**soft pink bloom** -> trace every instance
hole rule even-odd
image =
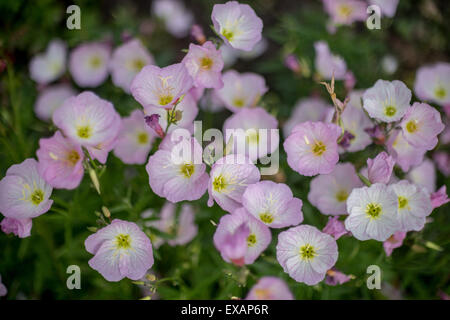
[[[430,197],[431,204],[433,209],[437,208],[449,202],[450,202],[450,200],[446,192],[446,187],[444,184],[439,190],[431,194]]]
[[[158,114],[151,114],[150,116],[146,116],[144,117],[146,125],[150,127],[150,128],[154,130],[154,134],[155,132],[160,138],[164,138],[165,134],[165,133],[161,126],[159,122],[159,120],[161,116]]]
[[[264,109],[259,106],[254,108],[247,108],[235,113],[225,120],[223,128],[226,144],[232,139],[232,152],[246,155],[253,161],[272,153],[279,147],[279,141],[278,122],[276,118],[270,114]]]
[[[59,130],[51,138],[41,138],[39,141],[39,148],[36,153],[38,160],[38,170],[41,176],[54,188],[71,189],[77,188],[83,178],[84,172],[83,164],[84,156],[81,147],[63,136]]]
[[[184,64],[178,63],[162,68],[152,65],[145,66],[136,76],[132,82],[130,90],[133,96],[143,107],[147,107],[151,106],[155,107],[170,108],[179,98],[190,90],[193,84],[193,80],[189,74]]]
[[[439,62],[439,63],[424,66],[418,69],[414,86],[414,91],[419,99],[436,103],[441,106],[450,105],[450,63],[444,62]]]
[[[245,60],[251,60],[256,58],[260,56],[267,50],[268,46],[268,42],[266,38],[262,37],[260,41],[256,43],[256,44],[251,51],[246,51],[235,49],[233,50],[237,51],[239,58]]]
[[[387,148],[390,155],[394,157],[396,164],[398,164],[404,172],[409,171],[411,167],[419,165],[423,160],[426,150],[427,149],[415,147],[409,144],[405,138],[400,130],[393,130],[387,142]]]
[[[147,160],[148,155],[150,151],[155,138],[155,134],[151,128],[145,123],[144,114],[141,110],[135,110],[129,115],[131,116],[122,119],[122,125],[114,149],[114,154],[126,164],[144,164]]]
[[[326,225],[323,229],[322,232],[323,232],[330,235],[334,237],[335,240],[337,240],[342,236],[351,233],[346,230],[343,222],[339,220],[339,216],[332,216],[331,218],[330,216]]]
[[[347,198],[354,188],[360,187],[363,185],[356,173],[354,166],[350,163],[338,163],[330,174],[322,174],[316,177],[311,180],[310,189],[308,196],[308,201],[313,205],[317,207],[322,214],[329,215],[342,215],[347,214],[346,203]]]
[[[383,15],[385,15],[390,18],[394,17],[399,1],[400,0],[369,0],[370,4],[377,5],[379,6]]]
[[[356,79],[352,71],[348,71],[345,73],[344,80],[344,84],[347,91],[352,91],[356,84]]]
[[[445,145],[450,144],[450,128],[448,120],[447,122],[443,122],[446,123],[446,126],[443,132],[440,134],[439,139],[440,143]]]
[[[446,177],[450,176],[450,155],[448,152],[440,151],[439,152],[435,152],[433,155],[433,159],[435,162],[440,172],[446,176]]]
[[[215,200],[224,211],[232,212],[241,207],[242,199],[243,194],[248,185],[254,184],[260,180],[260,173],[257,167],[252,162],[252,161],[243,155],[239,154],[230,154],[216,161],[211,169],[210,175],[211,177],[208,186],[208,191],[209,195],[208,206],[212,206]]]
[[[96,87],[103,83],[107,78],[109,69],[110,49],[108,45],[99,42],[83,43],[76,48],[70,53],[69,68],[70,72],[76,84],[81,87]]]
[[[0,297],[2,296],[6,296],[8,291],[6,287],[1,281],[1,274],[0,276]]]
[[[426,158],[421,164],[413,168],[408,172],[407,177],[411,182],[419,186],[426,188],[429,193],[436,191],[436,169],[434,163],[430,159]]]
[[[214,88],[219,89],[223,87],[223,84],[221,72],[224,65],[221,53],[210,40],[201,45],[196,45],[191,43],[189,46],[189,50],[182,62],[186,67],[194,81],[194,85],[198,87],[199,86],[207,88]]]
[[[118,134],[121,128],[121,118],[109,101],[100,98],[90,91],[85,91],[76,96],[66,99],[62,106],[56,110],[53,116],[53,121],[56,126],[61,129],[65,136],[74,142],[87,148],[92,157],[98,159],[101,163],[105,163],[107,158],[108,152],[113,149]]]
[[[171,117],[172,123],[168,129],[168,133],[172,132],[178,128],[185,128],[192,132],[193,132],[193,122],[197,116],[198,112],[198,108],[196,103],[192,95],[188,93],[183,98],[178,104],[176,108],[175,112],[166,110],[162,108],[153,106],[148,106],[143,109],[146,115],[158,114],[160,116],[158,122],[164,132],[166,130],[168,122],[168,117]]]
[[[288,137],[294,127],[299,124],[308,121],[325,121],[329,113],[333,111],[333,106],[321,98],[317,97],[309,97],[298,100],[290,117],[283,125],[283,132],[285,137]]]
[[[182,204],[178,220],[176,216],[176,205],[170,202],[166,202],[162,208],[158,220],[147,221],[146,226],[150,226],[173,237],[166,242],[171,246],[182,245],[189,243],[198,233],[198,228],[195,222],[195,216],[193,207],[189,204]],[[152,234],[151,240],[154,247],[157,248],[166,241],[162,238]]]
[[[215,30],[223,40],[226,43],[230,45],[234,48],[246,51],[251,51],[257,42],[258,43],[261,39],[261,35],[263,27],[263,22],[255,13],[253,9],[248,4],[241,4],[236,1],[229,1],[224,4],[215,4],[213,8],[211,16]]]
[[[22,219],[33,218],[43,214],[49,210],[54,200],[49,199],[52,192],[52,188],[38,172],[38,163],[35,159],[28,158],[21,163],[13,165],[8,169],[4,178],[0,180],[0,211],[5,217],[17,219]]]
[[[383,247],[387,256],[391,256],[393,250],[403,245],[403,240],[404,240],[406,236],[406,232],[398,231],[397,231],[390,237],[385,241],[383,243]]]
[[[152,12],[159,18],[163,21],[166,28],[169,33],[178,38],[182,38],[188,35],[190,29],[194,21],[193,14],[184,5],[183,1],[175,0],[157,0],[152,2]]]
[[[406,113],[410,107],[411,92],[404,83],[398,80],[390,81],[382,80],[378,80],[373,87],[366,90],[363,96],[363,107],[368,113],[370,117],[389,123],[400,120]]]
[[[245,300],[294,300],[294,297],[288,286],[285,281],[277,277],[270,276],[266,276],[259,279],[257,283],[251,288],[246,297]]]
[[[326,284],[333,286],[344,284],[352,279],[352,277],[341,272],[335,268],[334,267],[327,271],[325,281]]]
[[[202,44],[206,42],[206,37],[204,33],[203,28],[198,24],[194,24],[191,28],[190,34],[191,36],[197,43]]]
[[[134,78],[143,67],[147,65],[154,64],[154,58],[143,45],[139,39],[133,39],[117,47],[113,52],[109,64],[109,68],[111,72],[112,82],[117,86],[121,88],[128,93],[130,92],[130,86]]]
[[[213,238],[214,244],[217,249],[221,254],[222,258],[227,262],[231,262],[237,265],[241,266],[245,264],[252,264],[267,247],[271,241],[271,234],[269,228],[249,214],[243,207],[230,214],[224,215],[220,220]]]
[[[170,140],[164,144],[162,143],[159,150],[149,158],[146,168],[149,178],[149,184],[154,193],[172,202],[177,202],[185,200],[191,201],[199,199],[206,191],[209,177],[205,171],[206,166],[202,161],[202,148],[195,138],[183,139],[179,141],[169,141],[176,138],[173,134],[165,138]],[[183,155],[179,156],[179,150],[183,150]]]
[[[303,205],[302,201],[298,198],[294,198],[291,190],[286,184],[276,183],[272,181],[266,180],[248,186],[245,191],[242,198],[242,204],[247,211],[256,218],[264,223],[268,226],[274,228],[281,228],[289,226],[295,226],[303,221],[302,205]]]
[[[65,72],[66,68],[66,64],[67,48],[65,43],[59,39],[55,39],[50,42],[45,52],[37,55],[33,57],[30,63],[30,77],[35,81],[40,84],[46,84],[51,82],[59,78]]]
[[[90,235],[85,242],[85,247],[88,252],[95,255],[88,262],[89,266],[101,273],[104,278],[109,281],[118,281],[126,277],[133,280],[138,280],[144,276],[154,263],[152,245],[150,239],[140,229],[135,223],[114,219],[111,224],[99,230],[94,234]]]
[[[380,153],[373,159],[368,158],[367,161],[368,174],[368,178],[371,183],[382,183],[387,184],[390,180],[395,163],[395,160],[384,151]]]
[[[295,73],[300,74],[301,72],[301,68],[299,60],[296,55],[292,54],[290,54],[285,57],[284,62],[285,66],[289,69]]]
[[[225,109],[223,101],[219,98],[216,90],[206,90],[205,94],[204,94],[199,102],[200,106],[201,109],[212,113],[220,112],[221,111]]]
[[[75,90],[69,85],[65,84],[57,84],[46,88],[41,92],[40,92],[35,104],[34,107],[35,112],[38,118],[44,121],[50,121],[55,110],[61,106],[66,99],[77,94]]]
[[[437,145],[438,141],[437,136],[444,130],[445,126],[442,122],[440,114],[436,109],[425,103],[421,103],[415,102],[402,119],[401,126],[404,137],[412,146],[429,150],[433,149]]]
[[[326,174],[331,173],[339,159],[337,140],[341,134],[341,128],[334,124],[319,122],[312,122],[308,121],[297,125],[284,143],[284,148],[287,154],[287,160],[290,167],[302,175],[309,176],[313,176],[319,174]]]
[[[324,7],[327,12],[331,17],[334,24],[339,25],[349,25],[356,21],[365,21],[367,17],[366,8],[367,10],[367,5],[364,1],[356,0],[323,0]]]
[[[345,61],[339,56],[332,53],[329,48],[328,44],[324,41],[319,41],[314,43],[315,53],[316,51],[315,60],[315,65],[316,71],[322,79],[327,80],[331,80],[333,76],[337,80],[343,80],[347,72],[347,67]]]
[[[189,94],[191,95],[195,102],[198,102],[203,96],[205,92],[205,87],[200,86],[196,87],[194,86],[189,90]]]
[[[349,140],[349,146],[345,150],[349,152],[354,152],[363,150],[372,143],[372,139],[365,129],[372,127],[372,123],[368,116],[364,112],[361,108],[358,108],[348,104],[341,116],[342,121],[345,131],[351,134],[353,138]]]
[[[266,86],[264,78],[260,75],[251,72],[241,74],[234,70],[229,70],[224,73],[222,79],[224,83],[224,87],[216,91],[218,96],[225,105],[225,107],[234,112],[236,112],[243,108],[252,107],[256,105],[264,94],[268,89]]]
[[[21,238],[29,237],[31,233],[32,223],[32,219],[30,218],[22,219],[18,219],[6,217],[1,221],[0,225],[2,231],[7,234],[12,233]]]
[[[324,279],[327,271],[334,266],[338,257],[338,248],[335,240],[330,235],[320,232],[317,228],[307,225],[301,225],[289,229],[279,234],[276,248],[278,261],[283,268],[284,272],[288,273],[292,278],[298,282],[302,282],[308,285],[315,285]]]

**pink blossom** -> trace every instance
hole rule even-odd
[[[191,43],[189,46],[189,50],[182,62],[186,67],[190,75],[194,81],[194,85],[207,88],[214,88],[219,89],[223,87],[223,84],[221,72],[224,65],[220,51],[216,49],[215,45],[210,40],[201,45],[196,45]]]
[[[325,281],[326,284],[333,286],[344,284],[352,279],[352,277],[345,274],[333,267],[329,270],[327,271]]]
[[[121,118],[109,101],[100,98],[90,91],[84,91],[78,95],[67,99],[60,108],[57,109],[53,115],[53,122],[64,134],[68,138],[80,145],[86,147],[93,158],[98,159],[101,163],[105,163],[109,152],[113,149],[118,134],[121,128]]]
[[[38,170],[41,176],[54,188],[73,189],[79,186],[83,177],[84,173],[83,163],[84,155],[81,147],[63,136],[59,130],[51,138],[41,138],[39,141],[39,148],[36,153],[39,162],[38,165]]]
[[[430,195],[431,204],[433,209],[437,208],[449,202],[450,202],[450,200],[448,197],[446,190],[446,186],[444,184],[439,190],[435,192]]]
[[[348,141],[349,145],[345,150],[349,152],[354,152],[363,150],[373,142],[370,136],[366,131],[367,128],[371,127],[372,123],[368,116],[364,112],[361,108],[355,107],[351,105],[347,105],[341,116],[342,121],[345,131],[352,135],[354,137]]]
[[[136,224],[118,219],[114,219],[111,224],[99,230],[94,234],[90,235],[85,242],[86,250],[95,256],[88,261],[90,267],[102,274],[105,279],[109,281],[118,281],[126,277],[133,280],[138,280],[146,274],[147,270],[151,268],[154,262],[151,240],[140,229]]]
[[[415,147],[409,144],[405,138],[400,130],[393,130],[387,142],[387,147],[389,154],[393,157],[395,161],[401,168],[405,172],[409,171],[411,167],[419,165],[423,160],[426,150],[423,148]]]
[[[229,1],[224,4],[215,4],[213,8],[211,16],[215,30],[225,43],[230,45],[234,48],[246,51],[251,51],[257,42],[258,43],[261,39],[261,35],[263,27],[263,22],[255,13],[253,9],[248,4],[241,4],[236,1]]]
[[[393,250],[403,245],[403,240],[404,240],[406,236],[406,232],[398,231],[385,241],[383,243],[383,247],[387,256],[391,256]]]
[[[433,159],[435,162],[440,172],[446,176],[446,177],[450,176],[450,157],[449,153],[442,151],[438,151],[440,152],[435,152],[433,155]]]
[[[313,176],[319,174],[326,174],[331,173],[339,159],[337,140],[342,132],[341,128],[334,124],[319,122],[312,122],[308,121],[300,124],[295,127],[290,135],[284,142],[284,148],[287,154],[287,160],[290,167],[302,175],[309,176]]]
[[[114,149],[114,154],[126,164],[144,164],[147,160],[148,156],[155,138],[155,132],[145,124],[144,113],[140,110],[134,110],[129,117],[122,119],[122,125]]]
[[[368,178],[371,183],[382,183],[387,184],[390,180],[395,163],[395,160],[385,152],[381,152],[373,159],[367,159],[368,174]]]
[[[277,277],[270,276],[266,276],[259,279],[257,283],[251,288],[246,297],[245,300],[294,300],[294,297],[288,286],[285,281]]]
[[[440,113],[434,108],[425,103],[420,103],[416,102],[407,112],[403,118],[401,124],[403,134],[408,143],[415,147],[422,148],[429,150],[433,149],[437,145],[438,141],[437,135],[443,131],[445,127],[441,119]]]
[[[152,11],[156,16],[162,20],[168,32],[172,35],[178,38],[182,38],[188,35],[190,29],[193,23],[194,19],[193,14],[187,9],[182,1],[176,0],[157,0],[152,2]]]
[[[444,62],[440,62],[432,65],[426,65],[418,69],[416,76],[414,87],[414,91],[419,99],[436,103],[441,106],[450,105],[450,63]]]
[[[35,112],[38,118],[44,121],[50,121],[55,110],[61,106],[66,99],[77,94],[75,90],[69,85],[65,84],[57,84],[46,88],[41,92],[40,92],[35,104],[34,107]]]
[[[171,108],[174,103],[183,95],[187,93],[191,88],[193,84],[193,80],[189,74],[184,64],[178,63],[162,68],[152,65],[145,66],[136,76],[132,82],[130,90],[134,98],[144,107],[154,107]]]
[[[128,93],[130,92],[130,86],[134,78],[143,67],[147,65],[154,64],[154,58],[143,45],[139,39],[132,39],[116,48],[112,54],[109,66],[113,83]]]
[[[164,138],[165,137],[165,133],[161,126],[159,122],[159,120],[161,116],[158,114],[152,114],[149,116],[145,116],[144,118],[146,123],[150,128],[154,130],[154,131],[160,138]]]
[[[323,229],[322,232],[323,232],[330,235],[334,237],[335,240],[338,240],[341,236],[349,234],[351,234],[350,232],[346,230],[343,222],[339,220],[339,216],[332,216],[331,218],[330,216],[326,225]]]
[[[349,25],[356,21],[365,21],[367,17],[366,9],[368,5],[364,2],[359,0],[323,0],[324,7],[327,12],[331,17],[334,24],[339,25]]]
[[[33,159],[29,158],[18,164],[12,165],[6,172],[6,176],[0,180],[0,211],[5,217],[17,219],[23,219],[34,218],[47,212],[52,205],[53,200],[49,199],[52,192],[52,188],[40,175],[38,171],[38,162]]]
[[[378,5],[380,8],[383,15],[385,15],[390,18],[393,18],[396,12],[397,7],[399,2],[399,0],[369,0],[370,3],[374,5]]]
[[[231,262],[239,266],[246,264],[252,264],[267,247],[271,241],[271,234],[269,228],[249,214],[243,207],[230,214],[224,215],[220,220],[213,238],[214,244],[217,249],[221,254],[222,258],[227,262]]]
[[[315,53],[316,51],[315,62],[315,66],[316,70],[320,77],[325,80],[331,80],[333,76],[337,80],[344,80],[347,72],[347,67],[345,61],[339,56],[333,54],[330,50],[328,44],[324,41],[319,41],[314,43]]]
[[[299,60],[296,55],[292,54],[290,54],[285,57],[284,62],[285,66],[289,69],[295,73],[300,74],[301,72],[301,68]]]
[[[408,172],[407,177],[410,181],[419,186],[426,188],[429,193],[436,191],[436,169],[434,163],[430,159],[426,158],[421,164],[413,168]]]
[[[194,40],[200,44],[204,44],[206,41],[206,37],[204,33],[203,29],[200,25],[196,24],[194,24],[191,28],[191,36]]]
[[[47,84],[57,79],[65,73],[66,67],[66,63],[67,49],[66,44],[62,41],[58,39],[53,39],[49,44],[45,52],[37,55],[33,57],[30,63],[30,77],[35,81],[40,84]]]
[[[81,87],[96,87],[103,83],[106,79],[108,77],[110,53],[110,49],[108,45],[99,42],[83,43],[71,51],[69,62],[69,70],[76,84]]]
[[[12,233],[19,237],[20,238],[25,238],[30,236],[31,232],[32,224],[32,219],[30,218],[22,219],[18,219],[6,217],[1,221],[0,225],[3,232],[7,234]]]
[[[247,211],[256,218],[268,226],[274,228],[281,228],[289,226],[295,226],[303,221],[302,207],[303,203],[300,199],[293,197],[293,194],[291,190],[286,184],[278,183],[271,181],[260,181],[247,187],[242,198],[242,204]]]

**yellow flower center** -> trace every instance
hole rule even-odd
[[[141,59],[138,58],[138,59],[133,60],[132,64],[132,68],[137,72],[138,72],[145,66],[145,62]]]
[[[116,236],[116,247],[119,249],[129,249],[131,246],[131,240],[129,235],[127,234],[120,234]]]
[[[411,120],[406,124],[406,128],[409,133],[414,133],[418,128],[417,124],[417,120]]]
[[[320,156],[326,151],[326,147],[323,143],[322,141],[317,141],[312,148],[312,151],[315,156]]]
[[[246,101],[242,98],[236,98],[233,100],[233,104],[235,107],[242,108],[244,106],[245,102]]]
[[[310,244],[306,244],[302,246],[299,251],[300,253],[301,258],[304,260],[309,260],[313,259],[316,255],[316,253],[313,247]]]
[[[166,105],[170,103],[173,99],[173,96],[170,94],[165,94],[167,95],[163,95],[159,96],[159,104],[162,105]]]
[[[79,161],[80,157],[79,153],[75,150],[71,150],[73,151],[68,152],[66,158],[69,163],[73,166],[75,166],[78,161]]]
[[[256,235],[254,234],[250,234],[247,239],[247,243],[248,247],[252,247],[256,244],[257,240],[256,239]]]
[[[257,288],[259,289],[255,289],[255,296],[256,296],[258,300],[269,300],[270,296],[270,290],[266,289],[261,289]]]
[[[90,126],[82,126],[77,128],[77,134],[80,138],[85,139],[87,139],[91,137],[92,135],[92,130]]]
[[[41,189],[38,189],[34,190],[30,197],[32,203],[37,206],[44,200],[44,193]]]
[[[385,107],[384,112],[386,116],[391,117],[395,115],[397,111],[395,107],[391,105]]]
[[[100,67],[102,63],[102,59],[98,56],[92,56],[90,60],[90,65],[92,68],[96,68]]]
[[[273,222],[274,220],[274,216],[269,213],[263,213],[259,216],[261,220],[261,221],[267,224],[269,224]]]
[[[200,64],[203,69],[207,70],[211,69],[211,68],[213,64],[213,60],[210,58],[206,56],[204,57],[202,57],[200,61]]]
[[[146,144],[148,141],[148,134],[146,132],[142,132],[138,134],[137,139],[137,140],[139,144]]]
[[[226,182],[223,176],[222,175],[218,175],[220,176],[215,177],[213,183],[213,189],[218,192],[220,192],[224,189],[226,188]]]
[[[398,205],[399,209],[401,209],[405,208],[408,204],[408,199],[404,197],[400,196],[398,198]]]
[[[441,99],[445,98],[447,93],[446,94],[446,90],[442,87],[437,87],[435,90],[435,96],[440,99]]]
[[[365,212],[371,219],[377,219],[381,215],[382,209],[381,205],[379,204],[374,203],[371,203],[367,204]]]
[[[222,32],[222,34],[227,40],[231,42],[234,36],[234,33],[230,30],[224,29]]]
[[[257,129],[248,129],[246,132],[246,139],[248,144],[258,144],[259,140],[259,135]]]
[[[350,6],[344,4],[339,7],[338,11],[341,16],[345,18],[349,17],[352,13],[353,12],[353,8]]]
[[[180,171],[186,178],[190,178],[194,172],[195,170],[195,166],[191,163],[186,163],[181,166]]]
[[[336,194],[336,198],[338,202],[343,202],[347,200],[348,196],[348,194],[346,190],[339,190]]]

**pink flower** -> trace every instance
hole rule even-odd
[[[334,217],[329,217],[328,221],[326,225],[322,231],[323,232],[330,235],[334,237],[335,240],[337,240],[342,236],[348,234],[352,234],[346,230],[343,222],[339,220],[339,216],[332,216]]]
[[[292,54],[290,54],[285,57],[284,62],[285,66],[289,69],[295,73],[300,74],[301,72],[301,68],[299,60],[296,55]]]
[[[114,154],[126,164],[144,164],[147,160],[148,156],[155,138],[155,132],[145,124],[144,113],[140,110],[134,110],[129,117],[122,119],[122,125],[114,149]]]
[[[394,249],[399,247],[402,246],[404,240],[406,236],[406,232],[398,231],[385,241],[383,243],[383,247],[387,256],[391,256],[392,253]]]
[[[312,122],[308,121],[300,124],[295,127],[290,135],[284,142],[284,148],[287,154],[287,160],[290,167],[302,175],[309,176],[313,176],[319,174],[326,174],[331,173],[339,159],[337,140],[341,133],[341,128],[334,124],[319,122]]]
[[[4,178],[0,180],[0,211],[5,217],[17,219],[22,219],[33,218],[43,214],[49,210],[54,200],[49,199],[52,192],[52,187],[39,175],[38,168],[38,164],[36,160],[29,158],[18,164],[13,165],[8,169]]]
[[[40,93],[36,101],[34,108],[36,114],[38,118],[44,121],[50,121],[55,110],[60,107],[67,98],[74,96],[78,93],[70,86],[66,84],[58,84],[46,88]]]
[[[156,114],[160,116],[158,122],[164,132],[166,130],[168,122],[168,117],[170,117],[172,122],[168,130],[168,134],[174,131],[178,128],[185,128],[192,132],[193,132],[193,122],[197,116],[198,112],[198,108],[196,103],[192,95],[188,93],[183,98],[178,104],[176,108],[175,112],[166,110],[160,107],[148,106],[144,108],[145,115],[149,115]]]
[[[392,155],[395,160],[396,164],[398,164],[404,172],[409,171],[411,167],[418,165],[422,163],[426,150],[422,148],[415,147],[409,144],[400,130],[393,130],[387,142],[387,148],[390,155]]]
[[[200,44],[204,44],[206,41],[206,37],[204,33],[203,29],[200,25],[196,24],[194,24],[191,28],[190,34],[193,39]]]
[[[364,2],[359,0],[323,0],[324,7],[327,12],[331,17],[334,24],[339,25],[349,25],[356,21],[365,21],[367,17],[366,9],[368,5]]]
[[[154,64],[154,58],[143,45],[139,39],[133,39],[116,48],[113,53],[110,61],[109,66],[113,83],[128,93],[130,92],[130,86],[134,78],[143,67],[147,65]]]
[[[1,281],[1,274],[0,276],[0,297],[2,296],[6,296],[8,291],[6,287]]]
[[[382,183],[387,184],[390,180],[395,162],[395,160],[385,152],[381,152],[373,159],[367,159],[368,174],[368,178],[371,183]]]
[[[53,115],[53,121],[56,126],[61,129],[65,136],[74,142],[87,148],[92,157],[97,159],[104,164],[107,158],[108,152],[113,149],[116,138],[121,128],[121,119],[111,103],[100,98],[92,92],[85,91],[74,97],[68,98],[61,107],[57,109]]]
[[[218,251],[220,251],[222,258],[227,262],[231,262],[239,266],[246,264],[252,264],[267,247],[271,241],[271,234],[269,228],[249,214],[243,207],[230,214],[224,215],[220,220],[213,238],[214,244]]]
[[[258,43],[261,39],[261,35],[263,27],[263,22],[255,13],[253,9],[248,4],[241,4],[236,1],[229,1],[224,4],[215,4],[213,8],[211,17],[213,22],[214,28],[218,35],[222,38],[225,43],[230,45],[234,48],[246,51],[251,51],[257,42]]]
[[[294,297],[288,286],[285,281],[277,277],[270,276],[266,276],[259,279],[257,283],[251,288],[246,297],[245,300],[294,300]]]
[[[256,218],[268,226],[274,228],[281,228],[289,226],[295,226],[303,221],[302,207],[303,203],[300,199],[294,198],[291,190],[286,184],[271,182],[273,181],[260,181],[247,187],[242,198],[242,204],[247,211]]]
[[[441,151],[433,153],[433,159],[438,167],[439,171],[447,177],[450,175],[450,156],[447,152]]]
[[[403,118],[401,124],[403,134],[408,143],[415,147],[422,148],[429,150],[433,149],[437,145],[438,141],[437,135],[443,131],[445,127],[441,119],[440,113],[434,108],[424,103],[415,102]]]
[[[149,116],[144,116],[145,122],[150,128],[154,130],[154,131],[160,138],[164,138],[165,137],[165,133],[161,126],[159,122],[159,118],[162,117],[158,114],[152,114]]]
[[[322,174],[312,179],[310,186],[310,190],[308,194],[308,201],[313,205],[317,207],[322,214],[329,215],[340,215],[347,214],[346,203],[347,198],[354,188],[360,187],[363,185],[356,173],[354,166],[350,163],[338,163],[330,174]]]
[[[332,286],[340,285],[349,281],[353,278],[352,277],[345,274],[337,270],[337,269],[333,267],[329,270],[328,270],[326,274],[325,283]]]
[[[407,175],[408,180],[419,186],[426,188],[429,193],[436,191],[436,169],[434,164],[431,160],[427,158],[419,165],[410,170]]]
[[[170,108],[179,98],[190,90],[193,84],[193,81],[186,68],[183,63],[178,63],[162,68],[152,65],[145,66],[136,76],[132,82],[130,90],[133,96],[143,107],[147,107],[151,106],[155,107]]]
[[[3,232],[7,234],[12,233],[19,237],[20,238],[24,238],[29,237],[31,233],[32,223],[32,219],[30,218],[22,219],[18,219],[5,217],[1,222],[0,225]]]
[[[211,169],[210,175],[211,177],[208,186],[208,191],[209,195],[208,206],[212,206],[215,200],[224,211],[232,212],[241,207],[242,199],[243,194],[248,185],[254,184],[260,180],[260,173],[258,169],[248,158],[243,155],[237,154],[230,154],[216,161]]]
[[[235,113],[225,120],[223,128],[226,144],[233,138],[231,152],[244,154],[253,161],[272,153],[278,148],[279,144],[278,122],[276,118],[270,114],[265,109],[258,107],[253,108],[247,108]]]
[[[66,61],[67,49],[66,44],[62,41],[58,39],[53,39],[49,44],[47,48],[45,53],[39,54],[32,58],[30,65],[30,77],[35,81],[40,84],[47,84],[57,79],[65,73],[66,67]]]
[[[83,178],[84,172],[83,164],[84,156],[83,151],[79,145],[73,143],[71,140],[64,138],[60,131],[58,131],[50,138],[41,138],[39,141],[39,148],[36,153],[39,162],[38,165],[38,170],[41,176],[54,188],[71,189],[77,188]]]
[[[393,18],[396,12],[397,7],[399,2],[399,0],[369,0],[370,3],[374,5],[378,5],[380,8],[383,15],[385,15],[390,18]]]
[[[337,80],[344,80],[347,72],[347,67],[345,61],[339,56],[333,54],[330,50],[328,44],[324,41],[319,41],[314,43],[315,53],[316,51],[315,62],[315,66],[316,70],[321,78],[327,80],[331,80],[333,76]]]
[[[182,38],[188,35],[190,29],[193,23],[194,19],[193,14],[185,7],[183,2],[178,0],[157,0],[152,2],[152,10],[158,18],[162,20],[168,32],[172,35],[178,38]]]
[[[324,279],[327,271],[336,263],[338,256],[338,248],[335,240],[329,235],[321,232],[312,226],[306,225],[303,225],[291,228],[279,234],[278,241],[276,248],[278,261],[283,268],[284,272],[288,273],[292,278],[298,282],[302,282],[308,285],[315,285]]]
[[[151,268],[154,262],[153,256],[152,245],[149,238],[140,229],[136,224],[118,219],[114,219],[111,224],[99,230],[94,234],[90,235],[85,242],[85,247],[88,252],[95,255],[88,262],[89,266],[101,273],[104,278],[109,281],[118,281],[126,277],[133,280],[138,280],[146,274],[147,270]]]
[[[222,100],[226,107],[233,112],[236,112],[243,108],[252,107],[256,105],[264,94],[268,89],[266,86],[264,78],[260,75],[253,73],[244,73],[240,74],[234,70],[229,70],[224,73],[222,79],[224,83],[223,88],[217,90],[218,97]]]
[[[369,128],[373,125],[371,121],[361,108],[355,107],[351,105],[348,105],[343,112],[341,117],[342,121],[345,131],[351,134],[353,138],[349,140],[349,145],[345,150],[349,152],[354,152],[363,150],[372,143],[372,139],[365,129]]]
[[[194,85],[207,88],[214,88],[219,89],[223,87],[223,84],[221,72],[224,65],[220,51],[216,49],[215,45],[210,40],[201,45],[196,45],[191,43],[189,46],[189,50],[182,62],[186,67],[190,75],[194,81]]]
[[[450,105],[450,63],[440,62],[433,65],[427,65],[420,68],[417,72],[414,86],[414,90],[418,98],[422,100],[433,102],[441,106]]]
[[[449,202],[450,202],[450,200],[447,195],[446,191],[446,187],[444,184],[438,191],[431,194],[430,197],[431,205],[433,209],[437,208]]]
[[[317,97],[311,97],[298,100],[295,106],[290,118],[284,123],[283,128],[284,137],[288,137],[294,127],[298,124],[308,121],[325,121],[325,120],[330,112],[333,112],[333,107],[328,103],[321,98]]]
[[[206,191],[208,183],[208,174],[205,172],[206,166],[202,161],[202,148],[195,138],[183,139],[180,141],[170,141],[176,137],[172,135],[165,138],[169,140],[168,143],[161,143],[159,150],[149,158],[146,168],[149,178],[149,183],[152,190],[159,196],[167,199],[172,202],[177,202],[185,200],[191,201],[199,199]],[[177,153],[181,150],[183,154],[181,158]]]
[[[70,72],[76,84],[81,87],[97,87],[105,81],[108,75],[108,71],[110,55],[110,50],[109,46],[99,42],[83,43],[76,48],[70,53],[69,68]]]

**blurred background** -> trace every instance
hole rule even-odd
[[[331,34],[328,25],[329,17],[320,1],[255,0],[240,2],[249,3],[264,22],[264,43],[249,56],[228,52],[227,68],[263,74],[269,89],[260,104],[278,118],[281,126],[288,119],[297,100],[309,96],[320,96],[329,100],[327,93],[314,77],[314,42],[324,40],[329,44],[331,51],[343,57],[356,79],[356,90],[371,87],[377,79],[399,79],[412,89],[417,69],[423,65],[441,61],[449,62],[450,6],[447,0],[400,1],[394,18],[382,18],[380,30],[370,30],[361,22],[339,27]],[[170,247],[166,244],[155,251],[154,273],[160,279],[168,278],[157,286],[157,295],[162,299],[228,299],[233,296],[242,298],[260,276],[277,275],[285,280],[297,299],[439,299],[443,293],[450,294],[450,218],[448,205],[435,210],[423,231],[409,234],[402,247],[396,249],[391,257],[386,257],[381,243],[374,241],[361,242],[349,237],[338,239],[339,257],[336,267],[344,273],[354,275],[356,279],[339,286],[329,286],[324,283],[311,287],[296,282],[283,272],[275,258],[277,232],[273,232],[272,243],[246,274],[224,262],[211,242],[214,230],[210,220],[217,221],[225,213],[217,206],[208,209],[205,196],[194,203],[199,232],[195,239],[185,246]],[[178,16],[174,10],[170,17],[158,17],[151,1],[50,1],[0,0],[0,173],[3,178],[8,167],[34,155],[40,138],[50,136],[56,128],[37,119],[32,109],[40,89],[29,77],[29,61],[35,55],[44,51],[51,40],[57,38],[64,40],[70,49],[86,41],[103,41],[115,46],[132,37],[138,37],[155,58],[157,65],[164,66],[181,61],[192,39],[189,28],[193,23],[201,25],[207,37],[214,36],[211,26],[211,12],[215,1],[203,0],[180,1],[184,4],[184,15]],[[89,234],[87,227],[95,225],[95,211],[106,203],[114,217],[137,222],[141,221],[140,213],[149,208],[159,211],[165,201],[151,192],[144,166],[129,166],[110,154],[106,172],[101,178],[103,192],[100,200],[86,176],[78,189],[72,191],[54,190],[52,197],[56,202],[50,211],[33,221],[32,236],[24,239],[0,233],[0,275],[9,292],[7,299],[135,299],[145,296],[143,290],[126,279],[111,284],[86,264],[91,256],[84,248],[84,241]],[[328,219],[306,201],[310,179],[296,174],[287,166],[285,152],[281,151],[281,170],[276,179],[287,183],[304,203],[304,223],[323,228]],[[140,106],[132,97],[113,85],[110,79],[94,90],[101,97],[111,101],[123,117]],[[203,120],[203,127],[222,128],[223,120],[232,113],[224,109],[215,113],[202,109],[197,118]],[[368,290],[366,286],[366,268],[374,263],[382,268],[382,290]],[[73,3],[81,8],[81,30],[69,30],[66,26],[66,8]],[[77,264],[81,269],[81,290],[68,290],[66,286],[66,267]],[[345,155],[342,161],[353,161],[357,167],[364,165],[367,157],[373,157],[382,149],[373,145],[366,150]],[[285,59],[291,53],[301,61],[301,72],[295,72],[286,66]],[[437,184],[450,186],[450,180],[438,171]],[[338,97],[345,97],[345,86],[340,81],[337,85]],[[74,84],[68,72],[60,81]],[[186,20],[186,25],[176,26],[182,19]],[[437,146],[442,151],[449,151],[449,147]],[[426,242],[438,244],[433,250]]]

